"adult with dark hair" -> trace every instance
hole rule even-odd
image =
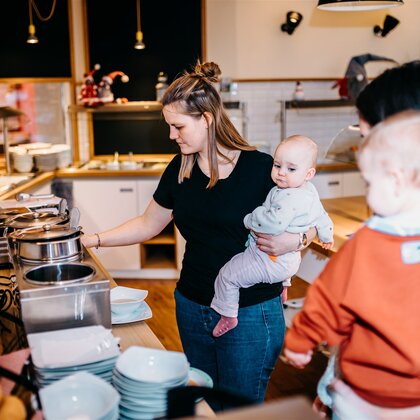
[[[387,70],[370,82],[358,96],[356,100],[356,106],[359,112],[360,127],[362,135],[366,135],[371,128],[388,117],[402,111],[413,109],[420,109],[420,61],[416,60]]]
[[[359,115],[359,123],[361,135],[367,137],[374,126],[388,118],[403,111],[412,110],[420,110],[420,60],[415,60],[387,70],[378,76],[365,87],[358,96],[356,100],[356,105]],[[336,365],[336,355],[330,358],[328,366],[318,385],[318,396],[314,402],[314,409],[320,412],[324,417],[327,410],[325,406],[330,406],[332,401],[328,391],[328,387],[335,373]],[[334,354],[337,349],[333,349]]]
[[[263,401],[268,381],[282,347],[285,329],[281,296],[282,284],[260,284],[240,290],[239,327],[219,338],[213,337],[212,332],[221,316],[209,307],[214,294],[214,282],[221,267],[235,255],[244,251],[249,231],[244,227],[243,218],[262,202],[274,184],[270,176],[273,160],[271,156],[256,150],[243,139],[228,118],[216,86],[221,73],[217,63],[198,63],[192,72],[186,72],[170,85],[162,99],[164,117],[170,128],[170,138],[178,143],[180,151],[168,165],[145,213],[109,231],[88,236],[83,239],[85,246],[118,246],[143,242],[158,234],[172,219],[187,242],[180,276],[175,293],[177,323],[184,350],[191,365],[208,373],[212,378],[216,387],[238,392],[258,402]],[[271,255],[279,255],[299,248],[300,235],[287,233],[276,236],[260,234],[257,242],[259,249]],[[316,231],[313,227],[308,234],[310,240],[315,236]]]

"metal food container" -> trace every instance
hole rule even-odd
[[[28,228],[15,230],[7,235],[8,242],[10,251],[15,255],[24,261],[30,263],[39,263],[54,262],[62,260],[68,261],[79,258],[82,251],[81,236],[81,228],[72,228],[67,225],[52,225],[46,224],[41,227]]]
[[[41,265],[36,267],[20,262],[17,267],[16,274],[20,295],[22,317],[26,333],[32,333],[95,325],[102,325],[106,328],[111,328],[110,289],[110,284],[105,274],[89,255],[85,253],[83,258],[77,263],[53,264]],[[50,277],[51,271],[57,272],[53,279]],[[64,276],[59,273],[65,271]]]

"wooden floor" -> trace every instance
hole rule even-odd
[[[149,326],[160,340],[167,350],[182,351],[182,347],[177,329],[175,317],[175,305],[173,295],[176,283],[176,280],[150,280],[128,279],[116,279],[117,283],[122,286],[133,287],[148,290],[149,294],[146,300],[153,312],[153,317],[146,321]],[[303,370],[298,370],[292,367],[286,365],[279,360],[273,373],[267,391],[266,400],[272,400],[297,394],[303,394],[313,399],[316,394],[316,385],[326,365],[327,359],[322,353],[316,353],[313,358],[312,362]],[[288,299],[304,296],[307,288],[307,283],[297,278],[295,278],[289,292]]]

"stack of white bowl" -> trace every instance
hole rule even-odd
[[[99,378],[87,372],[81,372],[68,376],[40,390],[40,396],[44,418],[47,420],[68,419],[111,420],[118,420],[119,416],[119,402],[120,398],[118,393],[111,385]]]
[[[71,146],[64,144],[56,144],[37,142],[39,143],[31,143],[9,148],[15,170],[19,172],[30,172],[34,167],[40,171],[50,171],[70,166],[72,162],[71,153]]]
[[[186,385],[189,378],[189,364],[184,353],[146,348],[137,346],[132,346],[119,356],[113,373],[113,384],[120,395],[120,419],[150,419],[165,416],[167,407],[167,391],[172,388]]]
[[[50,171],[66,167],[71,164],[71,150],[69,145],[61,144],[56,144],[47,149],[38,149],[29,152],[34,156],[35,164],[37,170],[42,171]]]
[[[52,146],[52,151],[57,154],[57,159],[56,164],[58,169],[63,168],[70,166],[72,162],[71,155],[71,148],[69,145],[63,144],[56,144]]]
[[[13,164],[14,169],[18,172],[24,173],[31,172],[34,166],[34,154],[39,153],[44,150],[50,149],[52,145],[51,143],[38,142],[34,143],[23,144],[15,147],[10,147],[9,149]]]
[[[80,371],[85,371],[95,375],[108,382],[112,381],[112,372],[120,352],[118,344],[120,340],[113,336],[111,330],[107,329],[101,325],[84,327],[28,334],[28,342],[31,349],[33,363],[37,381],[40,387],[46,386],[67,376]]]
[[[25,148],[21,147],[12,147],[10,151],[11,156],[14,169],[18,172],[25,173],[31,172],[33,168],[34,164],[33,160],[33,156],[27,152]]]

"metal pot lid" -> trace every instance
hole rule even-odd
[[[66,226],[60,225],[53,225],[45,224],[44,226],[18,230],[11,232],[8,236],[14,239],[31,242],[33,241],[40,242],[45,242],[66,239],[70,239],[81,236],[81,231],[79,227],[75,228],[72,228],[67,225]]]
[[[18,216],[14,216],[5,221],[5,225],[14,228],[21,229],[33,227],[41,227],[46,224],[51,225],[55,225],[60,223],[64,223],[68,221],[68,215],[62,213],[57,215],[52,213],[46,212],[31,212]]]
[[[7,209],[0,209],[0,223],[2,223],[13,216],[17,216],[17,215],[25,213],[25,214],[28,213],[29,209],[27,208],[11,208]]]

